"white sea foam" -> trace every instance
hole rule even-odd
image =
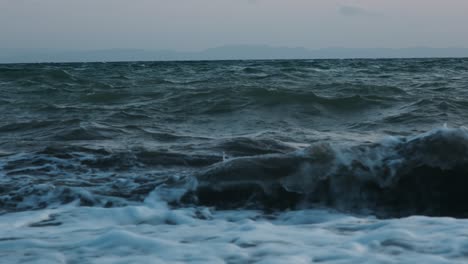
[[[363,217],[344,214],[324,209],[290,211],[272,215],[265,215],[261,212],[244,210],[230,211],[215,211],[209,208],[170,209],[154,192],[141,204],[117,208],[82,207],[72,204],[58,208],[5,214],[0,217],[0,257],[2,263],[226,263],[310,263],[314,262],[337,263],[466,263],[468,259],[467,227],[468,221],[449,218],[413,217],[398,219],[380,220],[370,216]]]

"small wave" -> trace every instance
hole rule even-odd
[[[242,70],[244,73],[253,74],[264,74],[265,72],[265,71],[259,68],[253,67],[246,67]]]
[[[87,128],[79,128],[75,129],[64,131],[55,135],[54,138],[58,140],[65,140],[69,141],[74,140],[103,140],[112,138],[112,137],[101,132]]]
[[[365,96],[356,95],[340,97],[330,97],[320,96],[312,92],[296,91],[279,90],[258,88],[246,91],[243,93],[247,96],[254,99],[259,104],[269,106],[289,104],[297,104],[307,106],[319,106],[334,110],[341,110],[364,109],[382,104],[380,102],[369,98]]]
[[[60,82],[65,81],[74,80],[74,77],[70,73],[65,70],[58,68],[42,67],[38,66],[33,68],[20,68],[16,67],[6,68],[0,68],[0,78],[3,79],[9,80],[32,79],[32,80],[37,79],[46,80],[46,79]]]
[[[11,123],[4,125],[0,127],[0,133],[5,132],[13,132],[17,131],[22,132],[29,130],[42,128],[54,125],[58,122],[54,121],[38,121],[34,120],[34,121],[25,122]]]
[[[245,137],[240,137],[238,138],[234,138],[221,141],[216,147],[218,149],[225,152],[229,156],[235,157],[240,156],[252,156],[265,154],[280,153],[288,153],[293,151],[297,148],[279,141],[264,139],[257,139]]]
[[[334,89],[342,93],[348,94],[361,95],[388,96],[400,96],[407,95],[407,92],[403,89],[396,86],[378,85],[366,85],[364,84],[360,85],[342,83],[327,85],[321,89],[336,88]]]
[[[91,103],[98,103],[102,104],[115,103],[123,101],[128,100],[128,98],[133,96],[132,94],[121,92],[117,92],[113,91],[115,92],[97,92],[89,93],[80,97],[82,102]]]
[[[151,116],[148,115],[143,112],[145,111],[138,111],[140,112],[132,111],[120,111],[111,115],[113,117],[121,119],[136,119],[140,120],[151,119]]]

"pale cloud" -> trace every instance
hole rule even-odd
[[[340,7],[339,8],[339,13],[344,16],[374,16],[377,14],[366,9],[356,6],[342,6]]]

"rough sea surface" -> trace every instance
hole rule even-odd
[[[389,60],[328,60],[268,61],[17,64],[0,65],[0,263],[372,263],[468,263],[468,129],[463,126],[468,124],[468,59],[393,59]]]

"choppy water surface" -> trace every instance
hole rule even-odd
[[[422,59],[418,60],[348,60],[110,63],[36,64],[0,65],[0,258],[7,263],[239,263],[468,263],[468,130],[464,127],[468,119],[468,59]]]

